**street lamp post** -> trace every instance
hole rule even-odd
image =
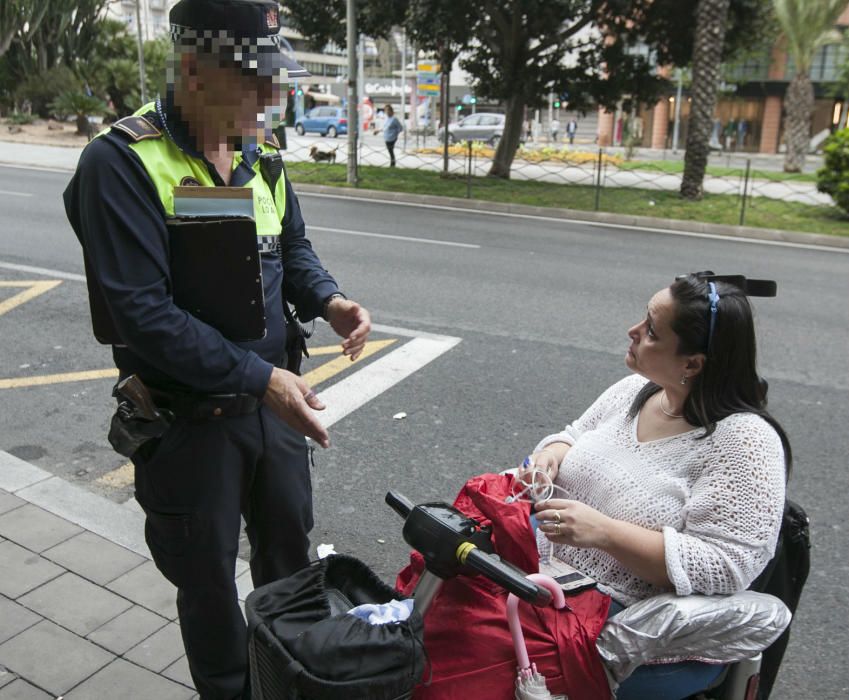
[[[682,72],[679,67],[677,70],[677,91],[675,100],[674,115],[673,137],[672,140],[673,152],[677,154],[680,130],[680,116],[682,93],[682,82],[683,84]]]
[[[357,84],[357,31],[354,0],[347,0],[346,14],[347,30],[348,76],[348,146],[347,179],[348,185],[356,185],[357,179],[357,139],[358,135]]]
[[[400,119],[402,124],[406,126],[403,131],[403,141],[402,150],[406,152],[407,142],[407,126],[409,122],[406,121],[406,106],[407,102],[406,93],[407,82],[406,75],[406,48],[407,44],[406,31],[402,28],[401,67],[401,97],[400,101],[401,111]]]
[[[146,77],[144,61],[140,6],[141,0],[136,0],[136,16],[137,32],[138,54],[139,70],[140,88],[141,100],[142,104],[147,104],[146,89]]]

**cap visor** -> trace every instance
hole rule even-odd
[[[261,47],[258,53],[244,56],[241,62],[242,66],[255,70],[258,75],[269,77],[281,75],[284,82],[289,82],[310,77],[311,73],[274,47]]]

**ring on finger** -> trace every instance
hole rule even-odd
[[[558,525],[561,523],[561,517],[559,513],[559,511],[555,510],[554,513],[554,519]]]
[[[555,525],[555,535],[560,536],[561,534],[561,525],[558,521]]]

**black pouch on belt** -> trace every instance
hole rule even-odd
[[[286,369],[299,376],[303,357],[309,357],[306,341],[312,334],[311,330],[305,328],[295,316],[284,297],[283,302],[284,315],[286,323]]]
[[[136,375],[131,375],[117,384],[112,393],[119,400],[118,407],[112,418],[107,440],[116,452],[127,457],[132,457],[141,446],[153,439],[160,437],[167,431],[174,419],[173,413],[164,409],[158,409],[153,402],[146,387]]]

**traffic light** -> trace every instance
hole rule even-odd
[[[457,112],[458,112],[462,111],[463,107],[461,104],[457,104],[456,108],[455,108]]]
[[[477,101],[475,96],[472,96],[470,99],[470,103],[472,104],[476,104]]]
[[[560,108],[561,104],[562,103],[558,100],[557,99],[554,103],[554,107],[558,109]]]

